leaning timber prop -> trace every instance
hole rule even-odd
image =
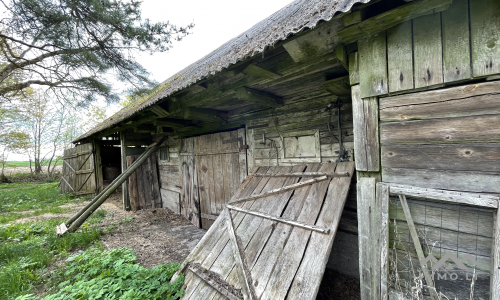
[[[75,232],[87,219],[96,209],[100,207],[109,196],[142,164],[151,154],[155,152],[158,148],[167,138],[166,136],[157,142],[149,146],[147,151],[146,151],[132,164],[109,185],[88,204],[67,222],[61,224],[56,227],[56,232],[58,235],[62,235],[67,232]]]

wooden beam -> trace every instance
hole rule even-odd
[[[347,71],[349,70],[347,53],[345,48],[344,45],[338,45],[335,49],[335,53],[337,58]]]
[[[135,133],[157,133],[157,128],[156,126],[142,125],[137,125],[133,127]]]
[[[351,26],[339,31],[339,36],[344,43],[351,43],[357,40],[388,29],[406,21],[422,16],[432,14],[446,10],[452,2],[452,0],[422,0],[409,3],[388,11]]]
[[[338,172],[334,173],[322,172],[302,172],[298,173],[291,173],[265,174],[258,173],[254,174],[250,174],[250,176],[259,177],[316,177],[325,176],[333,178],[334,177],[348,177],[351,175],[347,172]]]
[[[168,111],[161,107],[157,104],[151,106],[150,110],[158,116],[161,117],[166,117],[170,115],[170,113]]]
[[[421,269],[423,273],[432,299],[435,300],[439,299],[434,286],[434,283],[426,263],[425,262],[425,258],[423,250],[412,218],[410,210],[407,203],[405,195],[399,195],[399,197],[405,216],[407,223],[412,239],[420,264]]]
[[[244,126],[244,122],[225,123],[221,122],[214,123],[207,123],[203,124],[198,127],[192,127],[174,128],[174,133],[177,135],[185,136],[185,137],[207,133],[217,131],[221,131],[225,130],[236,129],[242,126]]]
[[[245,87],[240,87],[236,92],[236,96],[239,100],[248,102],[261,104],[266,106],[275,107],[275,108],[283,106],[283,100],[279,97],[276,96],[269,93],[264,92],[252,89]]]
[[[189,107],[185,107],[183,111],[183,115],[184,119],[193,120],[198,120],[208,122],[214,122],[221,121],[227,122],[228,118],[228,112],[214,109],[204,108]]]
[[[342,77],[331,80],[326,81],[323,83],[323,87],[329,92],[335,95],[339,96],[343,96],[350,95],[351,93],[351,89],[349,80],[349,76],[344,76],[346,77]]]
[[[273,195],[300,188],[305,186],[314,184],[328,179],[328,177],[326,176],[322,176],[320,177],[308,180],[294,184],[286,186],[266,192],[261,194],[248,197],[244,198],[234,199],[228,203],[232,204],[254,200],[267,197]]]
[[[359,65],[358,52],[352,52],[354,53],[350,53],[348,58],[349,62],[349,71],[350,85],[354,85],[359,84],[360,80],[359,75]]]
[[[492,195],[477,194],[471,193],[450,191],[437,189],[423,188],[405,185],[383,183],[390,187],[389,188],[391,194],[400,194],[418,198],[444,201],[453,203],[471,205],[498,209],[498,202],[500,201],[500,197]]]
[[[120,139],[121,161],[121,171],[122,173],[126,171],[127,167],[126,154],[126,141],[125,134],[122,130],[122,132],[120,132]],[[122,195],[123,209],[126,210],[130,210],[130,201],[128,193],[128,180],[125,180],[122,184]]]
[[[282,75],[272,72],[260,67],[253,64],[249,64],[243,71],[244,74],[267,78],[272,79],[277,79],[281,77],[282,77]]]
[[[155,126],[160,126],[174,128],[182,128],[188,126],[198,126],[192,122],[187,121],[178,119],[156,119],[151,123]]]
[[[364,10],[358,10],[348,14],[345,14],[342,18],[343,23],[345,27],[349,26],[362,22],[365,18],[367,11],[367,10],[362,9]]]
[[[318,232],[325,234],[330,234],[330,229],[320,227],[313,225],[308,224],[301,222],[282,218],[256,211],[249,210],[231,205],[228,204],[227,207],[228,209],[238,211],[247,214],[267,219],[287,224],[293,226]]]

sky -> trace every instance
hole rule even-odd
[[[293,1],[293,0],[179,0],[143,0],[141,7],[143,20],[147,18],[154,22],[167,21],[178,26],[184,26],[193,22],[196,26],[190,30],[191,34],[185,37],[182,41],[173,43],[173,47],[169,51],[152,55],[144,53],[136,55],[136,59],[151,73],[151,77],[157,81],[162,82],[181,70],[200,59],[226,42],[242,33],[260,21],[264,19]],[[119,104],[106,106],[106,113],[108,117],[122,108]],[[26,155],[10,154],[8,161],[27,160]],[[116,86],[122,86],[119,82]],[[105,106],[103,103],[97,106]]]

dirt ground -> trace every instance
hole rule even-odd
[[[133,249],[137,256],[137,262],[143,266],[150,267],[163,263],[182,262],[202,237],[206,231],[198,228],[182,217],[166,209],[143,210],[135,212],[123,211],[122,206],[121,190],[118,190],[100,207],[108,212],[105,218],[98,226],[111,233],[104,235],[101,241],[109,250],[119,247],[127,247]],[[317,300],[360,300],[359,280],[339,273],[327,268],[321,284]],[[62,218],[70,218],[88,202],[80,202],[64,205],[72,210],[63,214],[46,214],[38,216],[34,216],[16,220],[18,222],[30,221],[57,217]]]

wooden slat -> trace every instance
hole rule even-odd
[[[239,183],[243,182],[243,181],[247,176],[248,172],[247,167],[247,159],[246,150],[242,150],[238,153],[239,175]],[[237,130],[237,136],[240,140],[237,145],[237,146],[241,150],[243,146],[247,144],[246,141],[246,137],[245,128],[241,128]]]
[[[350,177],[350,174],[347,172],[338,173],[332,172],[333,173],[321,172],[304,172],[300,173],[296,173],[278,174],[252,174],[252,176],[259,177],[319,177],[323,176],[332,177]]]
[[[139,166],[135,172],[137,177],[137,185],[138,205],[138,209],[147,209],[146,198],[145,186],[144,185],[144,180],[143,176],[144,172],[143,170],[145,166],[144,163],[140,166]]]
[[[500,3],[496,0],[470,0],[471,42],[472,50],[472,59],[473,73],[474,77],[478,77],[500,73]]]
[[[468,0],[454,0],[448,10],[442,12],[443,50],[443,64],[444,82],[451,82],[470,78],[472,74],[471,71],[469,27],[469,9]]]
[[[76,191],[73,189],[73,188],[66,179],[62,176],[61,175],[61,180],[63,180],[70,189],[74,192]]]
[[[403,106],[410,105],[444,102],[450,100],[462,99],[472,97],[489,94],[499,94],[500,88],[500,81],[490,81],[492,82],[487,82],[463,85],[449,88],[402,95],[380,98],[380,102],[379,105],[381,110]]]
[[[235,199],[228,203],[232,204],[254,200],[267,197],[273,195],[300,188],[309,185],[317,183],[321,181],[327,180],[329,178],[326,176],[322,176],[320,177],[308,180],[294,184],[286,186],[266,192],[259,195],[255,195],[250,197]],[[278,177],[282,177],[280,176],[275,176]]]
[[[490,172],[500,172],[500,164],[497,163],[500,161],[500,144],[491,143],[489,144],[443,144],[421,145],[408,144],[396,145],[385,145],[381,147],[382,167],[389,168],[409,168],[420,169],[443,170],[469,171]]]
[[[121,163],[121,171],[123,174],[127,168],[127,156],[126,152],[127,146],[126,148],[125,132],[121,131],[123,132],[120,132],[120,141]],[[125,181],[122,185],[122,197],[123,209],[125,210],[129,210],[130,208],[130,196],[129,198],[128,190],[129,180],[125,180]]]
[[[277,217],[267,214],[256,211],[249,210],[240,208],[236,206],[231,205],[227,205],[228,209],[237,211],[267,219],[280,222],[283,223],[294,226],[326,234],[327,234],[331,231],[329,229],[316,226],[308,224],[302,222],[298,222],[293,220],[288,220],[283,218]]]
[[[359,171],[378,171],[380,162],[379,154],[378,125],[378,106],[376,98],[360,99],[359,86],[353,86],[352,89],[353,113],[354,152],[356,160],[356,169]]]
[[[438,118],[459,117],[485,115],[500,114],[500,94],[486,94],[467,98],[444,100],[440,100],[436,102],[430,101],[426,103],[412,105],[412,104],[380,109],[380,121],[385,122],[431,119]],[[425,99],[425,94],[420,95]]]
[[[376,187],[377,197],[377,201],[380,205],[381,221],[379,235],[380,233],[379,242],[376,246],[380,248],[380,274],[381,278],[380,285],[380,299],[388,299],[389,275],[389,259],[388,255],[389,245],[389,187],[382,184],[378,183]]]
[[[443,68],[442,55],[441,30],[441,23],[440,14],[434,14],[432,15],[424,16],[413,20],[413,27],[415,75],[415,88],[421,88],[443,83]]]
[[[492,255],[493,261],[493,265],[491,269],[492,270],[491,279],[491,284],[490,288],[491,298],[489,299],[498,299],[500,296],[500,214],[497,209],[494,213],[494,232],[493,251]]]
[[[496,193],[500,193],[500,172],[493,173],[493,172],[488,173],[472,172],[450,171],[418,169],[386,168],[382,168],[382,178],[384,182],[403,184],[407,184],[411,182],[412,185],[420,187],[440,189],[473,192]]]
[[[414,88],[413,69],[413,55],[412,32],[412,25],[411,21],[407,21],[392,28],[387,31],[387,55],[388,67],[389,89],[390,93],[412,89]]]
[[[380,139],[382,145],[400,143],[460,143],[467,142],[494,141],[498,141],[500,136],[500,126],[494,126],[494,124],[500,124],[500,115],[485,115],[481,116],[474,116],[451,118],[436,119],[401,122],[381,123],[380,128]]]
[[[332,247],[334,240],[334,234],[337,230],[341,215],[347,196],[351,178],[333,178],[328,187],[328,191],[336,191],[328,193],[324,200],[323,207],[327,207],[331,209],[322,209],[316,222],[316,225],[331,229],[331,238],[325,241],[324,235],[316,232],[312,232],[309,242],[300,266],[295,276],[289,291],[289,295],[293,295],[292,299],[314,299],[318,292],[319,288]],[[347,162],[337,165],[336,171],[353,173],[354,169],[354,162]]]
[[[231,291],[225,288],[221,284],[204,273],[203,270],[197,269],[193,267],[190,265],[188,269],[202,279],[213,288],[230,300],[239,300],[240,298],[232,293]]]
[[[227,230],[232,248],[233,252],[233,256],[236,264],[235,268],[239,278],[240,286],[244,292],[244,299],[251,299],[249,300],[257,299],[255,296],[255,292],[253,288],[253,281],[246,262],[243,249],[240,247],[238,239],[237,239],[230,211],[226,208],[225,218],[227,223]]]
[[[181,214],[197,227],[201,227],[200,218],[200,205],[197,173],[196,164],[196,157],[194,156],[195,146],[195,138],[182,139],[181,152],[186,152],[191,154],[189,155],[184,155],[180,157],[181,168],[181,182],[179,183],[182,187],[181,200]]]
[[[93,153],[92,152],[92,150],[88,150],[88,151],[77,152],[73,154],[63,156],[62,159],[69,159],[74,158],[85,155]],[[71,149],[69,149],[74,151],[73,149],[77,149],[79,148],[75,148]],[[82,145],[77,146],[78,147]],[[85,143],[84,145],[86,145]]]
[[[412,186],[392,184],[386,184],[389,186],[391,194],[401,194],[412,197],[419,198],[438,200],[454,203],[472,205],[491,208],[498,208],[498,202],[500,199],[498,196],[493,196],[475,194],[463,192],[455,192],[443,190],[426,188],[421,188]]]
[[[386,34],[384,31],[366,39],[358,42],[359,68],[360,85],[361,89],[360,96],[363,98],[387,94],[388,92],[387,81],[387,61],[386,38]]]
[[[209,214],[201,213],[201,217],[206,219],[215,220],[217,219],[219,215],[213,215]]]
[[[63,164],[67,164],[65,165],[71,170],[76,173],[76,172],[72,166],[66,161],[68,160],[63,160]],[[63,173],[64,175],[64,172]]]
[[[375,275],[374,272],[372,248],[371,238],[375,229],[371,226],[370,210],[375,200],[375,192],[376,184],[375,178],[364,178],[358,178],[357,191],[358,202],[357,205],[358,223],[359,257],[360,289],[361,299],[373,299],[374,297],[372,289],[372,277]]]
[[[425,259],[424,253],[416,230],[413,221],[406,199],[405,195],[399,195],[399,196],[410,231],[414,246],[418,256],[420,262],[420,266],[425,278],[427,287],[432,299],[435,300],[439,299],[434,286],[433,278],[432,278],[426,263],[424,263]]]

